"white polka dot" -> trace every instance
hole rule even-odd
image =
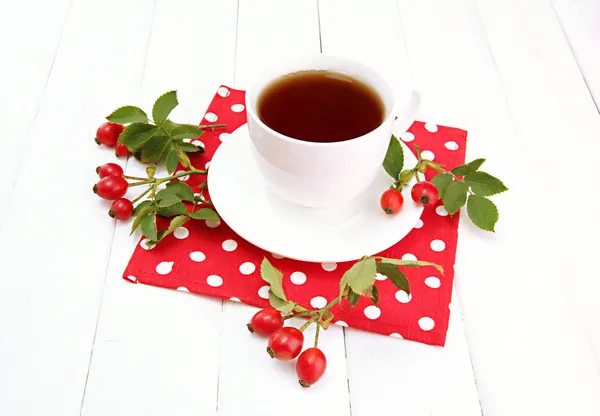
[[[408,253],[407,253],[402,256],[402,260],[411,260],[416,261],[417,259],[417,258],[414,254]]]
[[[433,329],[435,325],[435,323],[433,319],[429,317],[426,316],[419,319],[418,322],[420,328],[425,331],[429,331]]]
[[[205,168],[205,169],[209,169],[211,163],[209,160],[207,163],[206,161]]]
[[[435,158],[435,157],[434,153],[429,150],[426,150],[421,152],[422,159],[425,159],[433,161]]]
[[[205,254],[203,252],[199,251],[194,251],[189,254],[190,259],[195,262],[201,262],[205,260],[206,258]]]
[[[387,276],[383,275],[379,273],[377,273],[375,277],[377,281],[382,281],[387,279]]]
[[[174,233],[175,238],[180,239],[184,239],[188,237],[189,235],[189,231],[187,228],[183,227],[179,227],[175,229],[173,235]]]
[[[340,326],[347,327],[348,327],[348,324],[346,322],[339,320],[340,321],[336,321],[335,324]]]
[[[211,112],[208,113],[207,112],[204,118],[208,121],[211,122],[215,122],[218,120],[218,116],[215,114]]]
[[[180,177],[179,176],[178,180],[183,181],[187,181],[189,179],[189,175],[185,175]],[[183,173],[185,171],[179,171],[175,172],[176,175],[179,174]]]
[[[301,285],[305,283],[307,279],[307,277],[303,272],[295,271],[290,276],[290,281],[296,285]]]
[[[436,239],[436,240],[431,241],[430,246],[432,250],[436,252],[440,252],[444,250],[446,246],[444,242],[444,241]]]
[[[230,135],[229,133],[221,133],[219,136],[220,141],[223,141],[227,139]]]
[[[218,227],[221,223],[220,220],[206,220],[205,222],[206,226],[210,228],[214,228]]]
[[[145,238],[141,240],[140,245],[143,249],[148,250],[149,250],[153,249],[156,245],[157,244],[153,244],[149,245],[147,244],[151,241],[149,239]]]
[[[222,285],[223,284],[223,280],[220,276],[216,275],[211,275],[207,277],[206,281],[209,286],[214,287],[218,287]]]
[[[430,276],[425,279],[425,283],[428,287],[433,288],[438,288],[441,286],[441,282],[439,278],[434,276]]]
[[[404,303],[409,303],[412,299],[412,294],[408,295],[405,291],[401,290],[398,290],[395,295],[396,300],[401,303],[406,304]]]
[[[180,291],[185,292],[189,292],[189,289],[185,287],[181,286],[182,287],[178,287],[177,290]]]
[[[232,297],[228,300],[235,302],[240,302],[242,301],[238,298],[236,297]]]
[[[415,228],[419,229],[423,227],[424,224],[422,220],[420,219],[419,218],[414,226],[414,228]]]
[[[237,247],[238,245],[236,241],[231,239],[227,240],[225,240],[222,244],[223,251],[224,250],[230,252],[234,251]]]
[[[204,148],[205,148],[205,146],[204,142],[203,142],[199,140],[193,140],[191,143],[199,147]]]
[[[218,95],[219,95],[222,97],[228,97],[230,94],[230,92],[228,88],[224,87],[219,87],[217,91]]]
[[[459,147],[457,143],[453,141],[449,141],[445,143],[445,147],[450,150],[454,151],[458,149]]]
[[[327,301],[324,297],[320,296],[316,296],[311,299],[310,304],[313,308],[318,309],[320,309],[326,306],[327,305]]]
[[[231,108],[232,111],[235,112],[240,112],[244,111],[245,107],[243,104],[234,104]]]
[[[171,273],[174,262],[168,262],[164,261],[159,263],[156,267],[156,272],[161,275],[165,275]]]
[[[336,270],[337,266],[337,263],[333,262],[328,262],[320,264],[325,271],[332,271]]]
[[[438,127],[436,124],[430,123],[425,123],[424,127],[425,127],[426,130],[430,132],[435,133],[438,131]]]
[[[132,275],[129,275],[125,277],[125,278],[133,283],[137,283],[137,279],[136,277]]]
[[[248,275],[252,274],[256,270],[256,266],[251,262],[246,262],[241,265],[240,265],[239,269],[240,273],[245,274],[243,275]]]
[[[388,336],[398,338],[400,339],[403,339],[403,336],[401,334],[397,333],[392,333]]]
[[[381,314],[381,311],[377,306],[373,305],[369,305],[364,309],[364,313],[366,317],[373,320],[379,318]]]
[[[258,291],[259,298],[260,297],[264,299],[268,299],[269,298],[269,294],[270,286],[266,285],[268,286],[262,286]]]
[[[410,132],[405,132],[401,137],[401,139],[405,142],[410,142],[414,140],[415,138],[414,134]]]
[[[273,258],[278,259],[282,259],[285,257],[283,256],[275,253],[271,253],[273,257]]]
[[[441,216],[447,216],[448,214],[448,213],[444,207],[445,206],[441,205],[436,208],[436,213]]]

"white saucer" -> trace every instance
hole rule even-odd
[[[266,186],[254,160],[253,147],[245,124],[228,137],[218,148],[212,159],[208,175],[208,185],[211,199],[222,220],[241,237],[259,248],[289,258],[310,262],[339,262],[356,260],[365,255],[374,255],[394,245],[411,231],[421,216],[423,208],[416,205],[410,197],[410,186],[403,189],[404,205],[400,213],[394,216],[387,216],[380,207],[380,194],[391,185],[392,181],[383,168],[371,186],[361,198],[350,204],[347,210],[339,209],[316,209],[298,206],[282,199]],[[417,159],[403,142],[405,167],[415,166]]]

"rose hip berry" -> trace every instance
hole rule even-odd
[[[94,185],[93,190],[97,195],[104,199],[111,200],[115,200],[120,198],[124,196],[127,191],[128,186],[128,182],[124,178],[116,176],[109,176],[101,179],[98,183]]]
[[[416,183],[411,190],[411,197],[417,204],[425,206],[430,205],[434,205],[438,200],[438,191],[436,186],[430,182],[426,181]]]
[[[304,351],[298,358],[296,365],[296,371],[298,376],[299,382],[302,387],[308,388],[319,380],[326,370],[327,364],[326,358],[323,352],[320,349],[316,348],[310,348]]]
[[[302,349],[304,338],[303,333],[296,328],[292,327],[284,327],[277,330],[270,335],[268,342],[267,353],[273,358],[281,360],[290,360],[296,358]]]
[[[111,147],[116,145],[119,136],[124,129],[122,125],[115,123],[109,122],[105,122],[97,129],[96,136],[95,140],[98,145],[103,144],[103,145]]]
[[[123,176],[124,172],[122,168],[118,165],[114,163],[106,163],[96,168],[96,174],[97,172],[101,179],[102,178],[109,176],[116,176],[120,177]]]
[[[131,201],[125,198],[120,198],[112,202],[109,212],[109,216],[118,220],[125,220],[129,218],[132,214],[134,209],[133,205]]]
[[[398,189],[392,188],[386,190],[382,195],[380,200],[380,204],[385,213],[389,215],[393,215],[400,211],[402,207],[404,201],[402,193]]]
[[[131,155],[131,153],[127,147],[123,144],[122,143],[118,143],[116,144],[115,153],[117,157],[127,156]]]
[[[283,327],[283,318],[280,312],[273,308],[266,308],[259,311],[255,314],[247,325],[249,331],[256,334],[264,336],[270,335],[277,330]]]

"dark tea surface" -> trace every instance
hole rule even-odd
[[[384,103],[374,89],[361,80],[341,73],[329,71],[304,71],[287,75],[276,80],[266,87],[258,99],[257,109],[259,118],[270,128],[284,135],[300,140],[314,142],[339,142],[359,137],[377,128],[383,121],[385,114]]]

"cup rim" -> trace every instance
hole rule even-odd
[[[346,140],[334,142],[314,142],[301,140],[282,134],[271,128],[262,121],[258,115],[252,103],[252,98],[257,97],[253,101],[257,102],[261,92],[269,84],[279,78],[288,74],[305,70],[315,70],[315,68],[299,68],[294,71],[284,70],[270,71],[267,77],[259,77],[260,80],[268,79],[261,83],[261,88],[258,88],[259,81],[257,81],[246,90],[245,100],[247,117],[250,118],[262,128],[281,140],[298,145],[323,148],[328,147],[340,147],[350,144],[364,141],[368,136],[377,131],[384,128],[395,115],[395,99],[393,91],[388,81],[379,73],[369,66],[362,62],[349,58],[333,55],[318,54],[309,56],[299,60],[294,61],[296,65],[281,65],[280,68],[301,65],[302,62],[307,62],[316,61],[320,59],[326,59],[345,61],[350,64],[361,66],[371,73],[373,77],[378,78],[382,85],[388,92],[391,99],[391,104],[389,109],[389,113],[376,128],[358,137]],[[383,94],[378,88],[376,91],[381,98]],[[356,76],[349,71],[347,75]]]

